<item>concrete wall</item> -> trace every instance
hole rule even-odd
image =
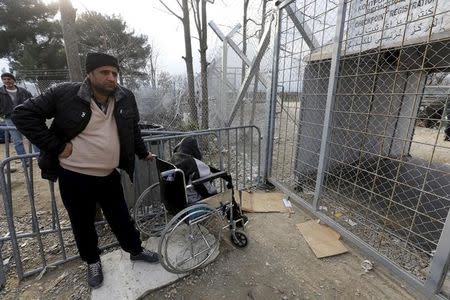
[[[442,164],[430,164],[426,161],[408,156],[415,126],[415,121],[424,89],[427,73],[435,71],[448,72],[450,64],[450,40],[420,45],[344,57],[340,60],[340,71],[335,102],[332,115],[331,142],[325,184],[332,190],[336,190],[339,182],[339,197],[333,200],[344,205],[347,199],[351,199],[350,209],[356,211],[369,210],[376,213],[371,215],[371,222],[377,222],[377,218],[384,216],[379,221],[398,237],[419,248],[429,252],[435,249],[450,206],[450,169]],[[306,67],[303,80],[304,84],[301,97],[300,128],[298,133],[295,175],[300,186],[313,183],[310,179],[316,179],[327,93],[330,60],[311,61]]]
[[[425,85],[426,71],[414,69],[406,67],[411,57],[405,54],[400,57],[398,49],[394,51],[374,52],[358,56],[351,56],[342,58],[340,64],[340,75],[338,79],[337,91],[332,121],[330,156],[332,159],[327,167],[331,170],[337,166],[333,159],[351,164],[368,154],[376,154],[390,157],[408,154],[409,148],[409,141],[413,136],[414,118],[417,113],[421,94]],[[298,138],[298,148],[295,173],[300,177],[304,175],[311,177],[316,177],[320,148],[322,129],[327,93],[330,60],[310,62],[306,67],[304,77],[304,84],[301,98],[300,127]]]

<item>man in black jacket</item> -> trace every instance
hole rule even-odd
[[[116,168],[120,168],[126,171],[133,181],[135,154],[141,159],[152,160],[153,156],[147,149],[143,141],[138,124],[139,114],[133,93],[117,84],[119,68],[117,59],[109,55],[101,53],[89,53],[86,58],[87,79],[82,83],[65,83],[51,88],[42,95],[27,101],[14,110],[12,118],[19,130],[41,149],[38,166],[42,169],[42,177],[54,181],[58,178],[61,197],[68,212],[76,242],[82,260],[88,264],[87,276],[89,285],[94,288],[99,287],[104,282],[98,248],[98,239],[94,224],[97,203],[99,204],[110,226],[123,249],[130,253],[130,259],[151,262],[158,262],[158,255],[141,247],[139,235],[132,222],[125,202],[119,174]],[[45,120],[54,118],[51,127],[47,128]]]
[[[0,114],[4,118],[6,126],[16,126],[11,119],[11,115],[13,111],[16,106],[21,104],[27,99],[32,97],[31,93],[25,89],[17,86],[15,76],[10,73],[2,73],[1,78],[3,85],[0,89]],[[22,139],[22,136],[19,131],[15,130],[10,130],[9,133],[12,137],[17,155],[21,155],[26,154]],[[34,148],[35,152],[39,152],[38,149]],[[6,132],[4,136],[7,136]]]

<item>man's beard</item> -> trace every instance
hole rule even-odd
[[[92,84],[92,88],[98,93],[104,96],[108,96],[115,92],[116,87],[115,87],[111,89],[106,88],[102,85]]]

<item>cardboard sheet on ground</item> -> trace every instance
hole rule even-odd
[[[251,193],[243,191],[242,194],[242,210],[248,212],[288,212],[282,200],[283,198],[283,193],[275,192],[268,192],[270,193],[262,192],[253,192]]]
[[[231,202],[232,198],[232,195],[231,190],[227,190],[227,191],[220,193],[217,194],[202,200],[203,201],[200,202],[205,203],[212,207],[217,208],[221,206],[221,204],[225,204]]]
[[[302,223],[296,225],[299,230],[314,253],[317,258],[322,258],[336,255],[344,253],[348,251],[344,244],[339,240],[340,235],[332,229],[327,226],[317,223],[317,220],[311,220],[306,222]]]

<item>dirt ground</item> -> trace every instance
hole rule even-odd
[[[439,130],[432,128],[428,128],[416,126],[410,151],[411,156],[416,158],[420,158],[426,161],[432,160],[433,163],[442,163],[450,165],[450,141],[444,141],[444,127]]]
[[[249,214],[250,223],[247,229],[250,239],[248,247],[244,249],[237,249],[225,242],[221,249],[221,253],[215,262],[172,285],[150,293],[142,298],[146,300],[155,299],[337,299],[416,299],[414,295],[407,291],[405,287],[393,280],[382,267],[376,265],[372,271],[365,273],[360,264],[365,258],[349,247],[349,252],[338,256],[321,259],[316,258],[303,238],[295,225],[312,218],[298,209],[290,219],[285,213]]]
[[[297,209],[295,214],[290,217],[284,213],[248,214],[250,221],[247,230],[251,242],[246,249],[235,249],[228,240],[228,232],[224,231],[224,239],[218,259],[206,267],[171,285],[149,293],[141,299],[155,299],[350,299],[354,298],[367,299],[414,299],[418,297],[409,292],[380,266],[375,265],[374,269],[366,273],[361,266],[361,262],[366,259],[348,245],[350,252],[338,256],[317,260],[295,225],[312,218],[307,213]],[[41,278],[33,276],[14,286],[9,286],[9,292],[0,294],[0,298],[9,299],[89,299],[89,289],[85,281],[85,268],[79,259],[78,259],[57,268],[50,270]]]

